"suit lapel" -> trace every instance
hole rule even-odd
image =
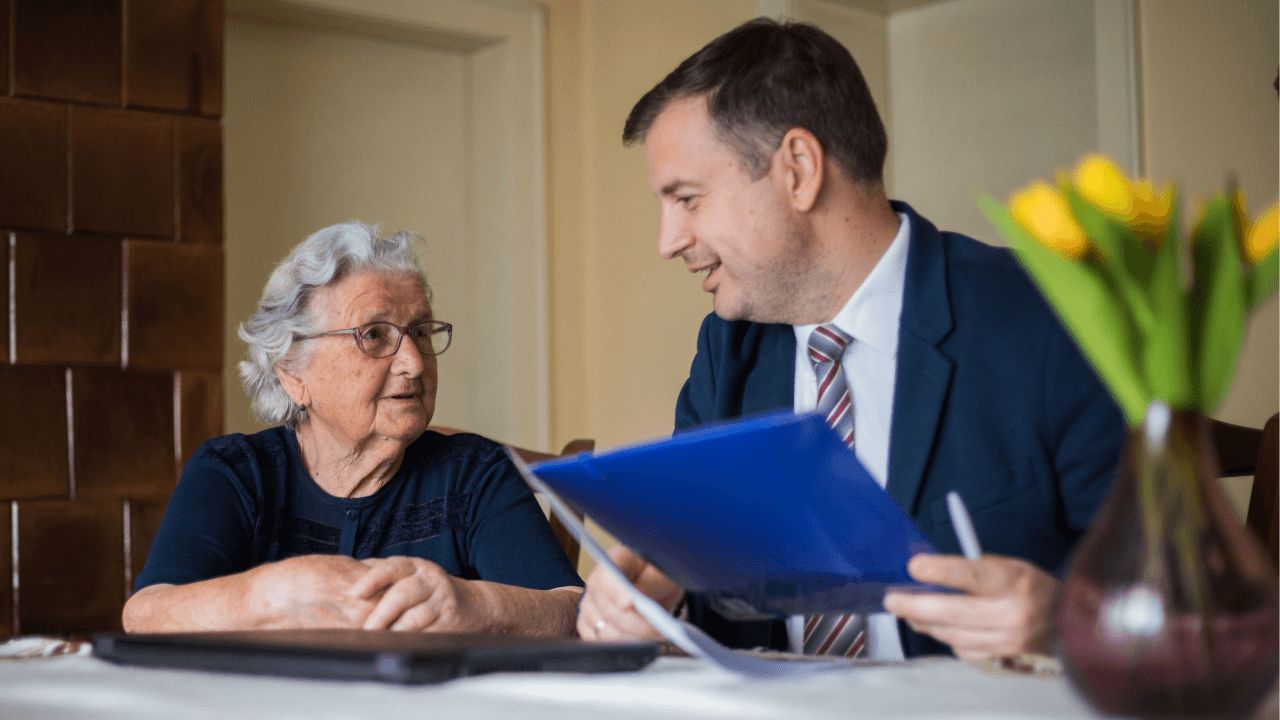
[[[914,506],[933,451],[934,441],[945,404],[954,367],[953,361],[940,351],[938,346],[954,327],[948,296],[945,249],[942,237],[935,227],[904,203],[894,202],[894,210],[910,215],[911,229],[900,330],[890,445],[887,491],[908,514],[914,514]]]
[[[794,408],[795,361],[796,345],[793,328],[789,325],[770,324],[754,326],[753,330],[761,333],[759,344],[745,343],[758,348],[756,357],[748,359],[743,364],[752,369],[745,381],[742,405],[740,414],[745,416],[773,410]]]

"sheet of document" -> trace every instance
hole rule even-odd
[[[508,450],[511,459],[530,487],[547,501],[551,511],[559,518],[599,566],[614,577],[630,596],[638,612],[665,638],[692,656],[704,659],[724,670],[743,676],[760,679],[777,678],[791,678],[851,667],[848,662],[775,660],[745,654],[726,648],[694,625],[675,618],[660,605],[637,589],[611,560],[570,509],[545,483],[538,478],[515,452]]]

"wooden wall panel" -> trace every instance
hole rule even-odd
[[[10,6],[11,0],[0,0],[0,85],[6,93],[11,93],[9,67],[10,45]]]
[[[0,639],[14,633],[82,633],[118,627],[128,584],[143,565],[178,474],[179,466],[204,440],[221,433],[223,296],[222,49],[224,0],[0,0],[0,285],[13,291],[0,293]],[[20,582],[13,583],[15,551]]]
[[[85,103],[119,105],[121,97],[121,0],[10,0],[13,4],[13,72],[16,94]]]
[[[121,361],[121,241],[53,236],[19,232],[15,234],[14,255],[14,303],[16,360],[22,364],[86,364],[119,366]]]
[[[178,183],[180,227],[179,241],[185,243],[221,244],[223,236],[223,207],[222,140],[221,127],[219,121],[203,118],[181,118],[178,122],[179,170]]]
[[[126,253],[128,269],[129,363],[131,367],[166,368],[219,369],[222,363],[223,303],[223,252],[221,246],[187,245],[141,241],[129,241]]]
[[[163,500],[129,500],[128,505],[130,521],[129,527],[130,537],[130,580],[129,591],[132,592],[132,582],[142,571],[151,545],[159,528],[167,502]]]
[[[62,368],[0,366],[0,396],[4,405],[0,410],[0,501],[35,498],[70,498],[65,372]]]
[[[9,317],[10,303],[0,301],[0,364],[11,361],[9,342]],[[11,262],[13,258],[13,244],[16,240],[15,233],[0,231],[0,261]],[[5,279],[8,280],[8,274],[4,273]]]
[[[18,625],[22,633],[67,633],[119,628],[125,595],[123,512],[121,503],[62,503],[30,502],[18,504]]]
[[[3,501],[0,505],[0,581],[0,617],[0,640],[11,636],[15,629],[15,619],[13,613],[13,605],[14,591],[11,580],[13,575],[12,558],[12,529],[11,520],[13,503]]]
[[[75,480],[76,497],[109,498],[144,497],[167,497],[176,483],[174,396],[173,376],[168,373],[148,373],[112,369],[76,368],[72,372]]]
[[[80,232],[172,238],[175,230],[174,121],[170,116],[148,113],[73,107],[70,120],[73,226]]]
[[[66,232],[67,227],[67,110],[65,106],[0,97],[0,225],[9,228],[32,228]]]
[[[129,0],[127,7],[129,33],[127,41],[128,106],[214,115],[221,114],[222,96],[222,18],[224,10],[222,0]]]
[[[210,438],[223,435],[222,379],[220,374],[209,374],[184,372],[179,375],[180,389],[180,463],[185,464],[201,444]]]

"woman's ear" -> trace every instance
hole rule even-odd
[[[285,363],[276,363],[274,369],[283,389],[293,402],[297,405],[306,408],[309,404],[309,394],[304,380],[290,373],[285,367]]]
[[[820,142],[810,131],[799,127],[791,129],[784,135],[776,155],[775,161],[781,171],[780,179],[794,209],[800,212],[807,212],[812,209],[820,194],[825,178],[825,154]]]

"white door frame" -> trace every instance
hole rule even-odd
[[[545,14],[541,5],[529,0],[227,0],[227,12],[316,28],[345,31],[465,53],[468,101],[474,122],[468,139],[473,165],[458,174],[471,184],[468,241],[474,244],[476,266],[471,269],[483,327],[459,329],[475,347],[477,386],[476,430],[524,447],[546,449],[550,441],[549,355],[547,282],[543,46]]]
[[[1134,0],[1095,0],[1095,41],[1097,84],[1098,150],[1111,158],[1133,178],[1145,174],[1141,158],[1140,104],[1138,95],[1137,30],[1135,21]]]

